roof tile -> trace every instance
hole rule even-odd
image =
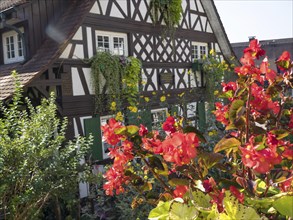
[[[1,0],[0,3],[0,11],[4,10],[11,7],[26,3],[28,1],[26,0]]]
[[[14,81],[11,75],[10,76],[12,70],[16,70],[18,72],[21,85],[24,86],[28,84],[41,74],[48,69],[48,68],[59,56],[68,43],[68,42],[73,36],[76,31],[81,24],[85,15],[90,9],[94,1],[92,0],[71,0],[72,4],[63,15],[56,25],[55,28],[62,30],[66,38],[63,42],[59,43],[53,40],[48,37],[43,44],[36,53],[29,61],[24,64],[18,63],[4,65],[0,65],[0,100],[6,99],[13,94],[14,88]],[[16,0],[12,1],[16,3]]]

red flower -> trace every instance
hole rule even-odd
[[[123,127],[121,123],[121,122],[116,121],[114,118],[111,118],[106,125],[102,126],[101,127],[101,128],[103,132],[103,137],[107,143],[111,144],[112,145],[116,145],[120,140],[124,136],[115,134],[115,129],[118,129]]]
[[[254,63],[255,56],[254,58],[250,52],[246,52],[240,60],[240,62],[244,65],[251,66],[255,66],[255,61]]]
[[[175,198],[179,198],[177,197],[183,198],[184,194],[187,192],[188,188],[188,186],[184,185],[179,185],[175,187],[177,188],[173,191],[174,197]]]
[[[265,74],[266,78],[269,82],[271,85],[275,80],[277,75],[275,71],[271,69],[269,69],[269,66],[268,59],[266,56],[260,66],[260,72],[264,74]]]
[[[265,92],[263,88],[264,87],[259,86],[255,83],[253,83],[251,87],[251,95],[253,96],[253,100],[251,100],[252,111],[253,110],[254,110],[262,114],[266,114],[271,111],[275,114],[277,115],[278,114],[280,109],[279,102],[277,101],[272,101],[272,98],[267,94]]]
[[[158,139],[158,135],[159,135],[158,131],[152,131],[153,137],[149,138],[146,137],[142,138],[142,147],[146,150],[147,150],[156,154],[161,154],[163,152],[162,143],[160,139]]]
[[[163,124],[162,127],[164,131],[173,133],[176,132],[175,121],[174,117],[170,116],[169,116]]]
[[[122,144],[122,145],[124,152],[128,152],[132,150],[133,148],[133,143],[131,141],[125,140]]]
[[[283,182],[279,184],[280,189],[284,192],[289,192],[291,190],[292,193],[293,183],[293,178],[292,176]]]
[[[256,150],[258,147],[258,145],[254,146],[254,137],[252,137],[249,144],[247,144],[246,148],[244,147],[240,147],[240,149],[242,153],[242,161],[244,165],[251,168],[257,172],[262,174],[266,173],[271,170],[274,166],[275,164],[279,164],[282,160],[281,156],[277,153],[276,148],[277,147],[271,146],[267,147],[261,150]]]
[[[221,84],[223,88],[223,90],[222,88],[223,92],[232,91],[236,91],[237,86],[235,82],[228,82],[227,84],[223,82],[222,84],[221,82]]]
[[[230,188],[229,188],[231,193],[237,198],[239,202],[243,204],[244,202],[244,194],[239,191],[235,186],[230,186]]]
[[[163,157],[165,161],[174,163],[179,166],[190,163],[191,159],[195,158],[197,152],[196,151],[196,147],[198,146],[199,142],[199,141],[195,133],[190,133],[186,134],[180,133],[174,133],[172,137],[165,139],[162,143],[163,153]]]
[[[293,149],[285,149],[285,150],[282,154],[282,156],[290,160],[293,160]]]
[[[115,189],[116,195],[117,195],[124,192],[124,189],[122,185],[128,181],[128,176],[127,178],[124,174],[124,171],[118,170],[117,170],[113,167],[112,167],[102,176],[107,179],[107,182],[103,185],[103,189],[105,190],[106,195],[110,195],[113,196]]]
[[[213,187],[210,181],[210,179],[214,179],[212,178],[208,179],[203,181],[203,186],[205,190],[206,193],[208,193],[212,191],[213,191]]]
[[[221,191],[217,190],[214,191],[208,194],[212,197],[211,203],[215,203],[217,204],[217,208],[219,212],[223,212],[224,211],[223,200],[225,196],[225,190],[224,187]]]
[[[254,39],[250,41],[249,46],[248,48],[244,49],[244,53],[249,52],[253,55],[252,56],[257,58],[258,59],[260,58],[258,57],[265,55],[265,52],[262,48],[261,50],[261,45],[259,43],[257,39]]]
[[[284,51],[281,56],[280,56],[276,62],[276,63],[280,70],[289,70],[287,69],[291,68],[291,64],[290,53],[288,51]]]
[[[228,117],[228,112],[229,110],[228,105],[225,105],[225,106],[221,103],[220,102],[216,102],[215,104],[216,110],[212,113],[216,116],[216,120],[220,122],[225,125],[228,125],[229,124]]]
[[[140,124],[139,133],[139,134],[141,137],[146,135],[148,132],[148,130],[144,125]]]

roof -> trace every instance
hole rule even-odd
[[[71,0],[72,3],[54,26],[58,30],[62,30],[62,34],[63,32],[66,39],[61,42],[57,42],[48,37],[47,38],[44,43],[30,60],[24,64],[18,63],[4,65],[0,65],[0,100],[6,99],[13,94],[14,88],[14,82],[11,75],[10,70],[16,70],[19,74],[19,80],[22,86],[25,86],[31,82],[37,77],[47,70],[50,65],[60,56],[62,52],[81,24],[85,15],[90,9],[93,3],[93,0]]]
[[[211,26],[216,37],[222,53],[226,60],[230,62],[231,63],[232,61],[234,65],[238,66],[240,63],[235,58],[234,61],[229,60],[232,56],[236,57],[232,49],[231,45],[229,41],[223,25],[215,5],[214,2],[215,1],[201,0],[202,5],[206,13],[209,20]]]
[[[271,65],[270,68],[276,71],[278,71],[277,66],[273,65],[282,53],[283,51],[287,51],[291,54],[293,54],[293,38],[282,38],[278,39],[260,40],[259,42],[262,48],[263,49],[264,49],[266,53],[264,57],[262,57],[258,60],[256,60],[256,64],[259,66],[265,56],[267,56],[268,60],[268,61]],[[248,48],[249,42],[248,41],[244,42],[231,43],[231,45],[237,58],[240,59],[243,55],[243,51],[247,46]]]
[[[29,1],[27,0],[1,0],[0,3],[0,11],[2,11],[11,7],[26,3],[27,2]]]

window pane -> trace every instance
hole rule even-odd
[[[192,45],[192,49],[191,47],[192,51],[192,55],[190,56],[192,56],[192,60],[197,59],[198,59],[198,46],[196,45]]]
[[[10,45],[10,58],[15,58],[15,53],[14,49],[15,51],[14,41],[14,37],[12,36],[10,36],[10,41],[9,39],[10,43],[9,41]]]
[[[117,55],[125,55],[124,40],[124,38],[117,37],[113,37],[113,46],[114,50],[113,53]]]
[[[200,58],[203,59],[206,54],[206,46],[200,46]]]
[[[18,56],[21,56],[19,57],[23,56],[23,55],[22,40],[20,35],[18,35]]]
[[[162,131],[162,125],[166,118],[166,110],[158,110],[160,111],[156,111],[151,113],[152,119],[152,129],[155,130]]]
[[[100,51],[109,51],[109,37],[107,36],[98,35],[97,38],[97,50]]]

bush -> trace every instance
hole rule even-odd
[[[0,218],[9,219],[37,219],[41,217],[45,207],[52,201],[55,212],[55,219],[61,219],[61,214],[60,201],[67,205],[73,205],[78,195],[78,183],[81,179],[78,174],[87,167],[80,167],[80,159],[84,157],[91,141],[80,137],[73,141],[65,143],[65,132],[68,120],[57,118],[55,100],[52,94],[48,100],[42,100],[41,106],[33,107],[28,98],[22,103],[21,87],[17,81],[17,76],[15,72],[13,74],[16,79],[16,90],[11,103],[7,106],[1,105],[0,134]]]

